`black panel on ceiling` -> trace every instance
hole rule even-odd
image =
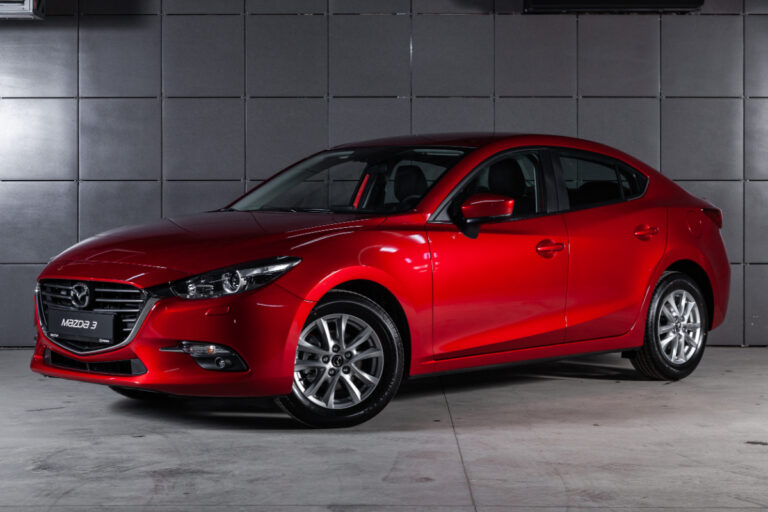
[[[587,1],[579,0],[524,0],[524,13],[544,13],[580,12],[621,13],[648,12],[688,12],[700,9],[705,0],[671,0],[667,1],[661,0],[626,0],[622,1],[598,0]]]

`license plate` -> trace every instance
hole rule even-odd
[[[106,343],[110,343],[113,339],[114,333],[114,315],[88,312],[84,311],[69,311],[65,310],[49,309],[48,314],[48,331],[52,336],[56,335],[64,337],[68,335],[74,335],[82,337],[94,338],[99,341]]]

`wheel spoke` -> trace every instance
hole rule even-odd
[[[682,359],[685,358],[685,340],[682,336],[678,336],[677,339],[677,345],[675,348],[675,355],[678,359]]]
[[[660,344],[662,349],[665,350],[670,343],[672,341],[676,338],[676,334],[670,334],[665,338],[661,339]]]
[[[355,375],[373,385],[377,385],[379,381],[378,378],[365,372],[357,367],[351,364],[351,368]]]
[[[342,381],[347,389],[354,403],[359,403],[362,399],[360,391],[357,387],[352,381],[351,377],[348,375],[342,375]]]
[[[329,408],[334,409],[335,390],[341,374],[338,373],[329,379],[329,384],[322,398],[322,402]]]
[[[298,371],[307,369],[320,368],[324,368],[326,365],[320,361],[316,360],[297,360],[295,364],[295,371]]]
[[[323,373],[317,377],[315,381],[309,387],[305,389],[304,393],[306,397],[311,397],[315,395],[319,388],[324,382],[328,380],[328,376],[327,372],[323,369]]]
[[[319,319],[321,333],[326,343],[329,348],[333,345],[333,340],[331,336],[328,322],[323,318]]]
[[[349,345],[345,347],[345,350],[350,351],[354,350],[363,343],[368,340],[373,332],[372,328],[370,326],[366,326],[350,343]]]
[[[680,312],[674,299],[674,296],[671,296],[667,299],[666,304],[671,307],[670,308],[670,309],[674,316],[679,316]]]
[[[304,339],[300,339],[298,344],[299,348],[299,352],[306,352],[318,355],[326,355],[328,352],[319,347],[311,344]]]
[[[343,314],[339,320],[338,331],[339,344],[343,347],[345,347],[346,331],[347,326],[349,318],[349,315]]]
[[[672,322],[674,322],[675,313],[671,307],[669,307],[669,303],[667,300],[663,305],[661,310],[663,315],[669,320]]]
[[[352,364],[363,360],[381,356],[382,354],[381,350],[375,348],[371,348],[364,351],[353,356],[350,360],[350,364]]]
[[[659,334],[664,334],[670,331],[674,328],[674,324],[665,324],[667,325],[660,326],[658,329]]]
[[[687,323],[684,323],[683,326],[684,327],[692,330],[699,329],[701,325],[699,322],[691,322]]]
[[[682,315],[681,314],[683,322],[684,321],[690,319],[693,309],[696,305],[694,301],[688,303]]]

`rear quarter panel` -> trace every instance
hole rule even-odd
[[[663,270],[680,261],[692,261],[700,266],[706,272],[711,287],[712,297],[712,323],[710,328],[715,328],[723,322],[727,309],[730,291],[730,266],[724,244],[718,228],[708,217],[701,212],[702,205],[677,205],[669,208],[669,219],[670,241],[663,263]]]

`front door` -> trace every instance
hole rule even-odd
[[[517,151],[496,158],[481,166],[461,185],[451,204],[456,205],[474,193],[490,193],[508,196],[515,200],[514,217],[503,222],[483,224],[476,239],[465,236],[454,223],[444,220],[459,214],[454,205],[452,213],[426,225],[433,263],[433,326],[435,358],[440,359],[498,352],[564,342],[565,328],[565,305],[568,267],[568,240],[563,218],[558,214],[547,215],[543,204],[542,169],[539,153],[532,151]]]

